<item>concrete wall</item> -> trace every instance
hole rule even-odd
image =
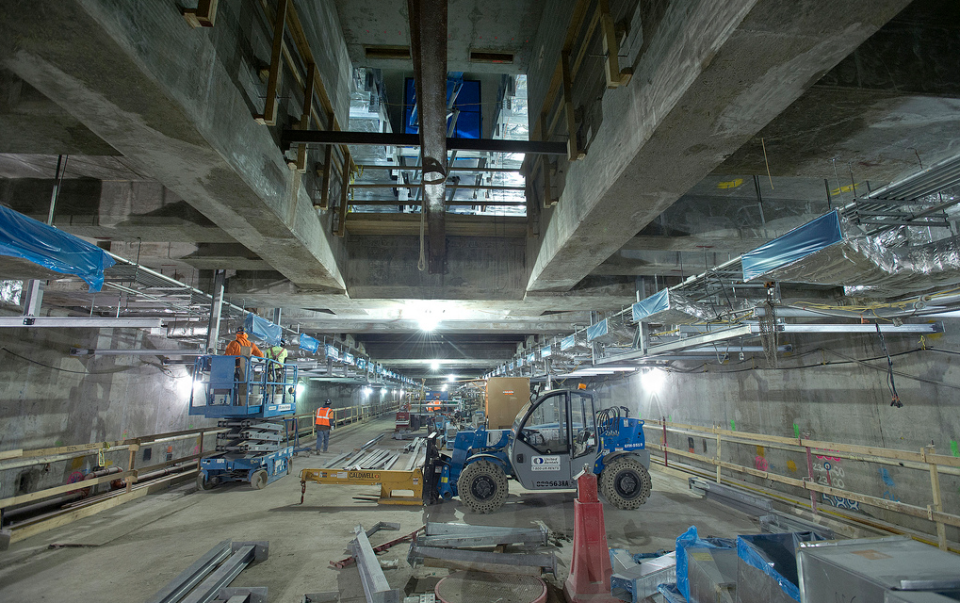
[[[91,443],[215,425],[215,421],[188,415],[190,375],[184,366],[163,367],[155,356],[105,356],[78,358],[69,356],[71,347],[108,348],[173,347],[172,343],[148,335],[145,331],[124,329],[1,329],[0,334],[0,450],[41,448]],[[0,498],[66,483],[77,472],[86,472],[97,464],[95,455],[68,462],[35,465],[0,472]],[[172,443],[173,458],[194,453],[197,442],[193,439]],[[151,461],[141,461],[144,452],[139,453],[138,464],[142,466],[163,462],[168,444],[152,446]],[[127,451],[106,455],[106,462],[126,466]]]
[[[706,426],[787,437],[800,436],[825,441],[917,451],[933,443],[938,453],[959,456],[956,446],[960,438],[960,356],[943,353],[960,349],[957,322],[950,322],[945,336],[925,339],[924,345],[944,352],[924,351],[916,336],[887,337],[887,345],[893,357],[894,370],[915,377],[895,376],[903,408],[892,408],[886,381],[886,361],[875,336],[793,340],[794,352],[780,361],[780,369],[753,368],[764,360],[740,362],[735,356],[723,366],[711,361],[665,370],[653,375],[645,373],[597,384],[602,406],[628,406],[632,416]],[[831,458],[829,452],[820,451],[813,459],[815,480],[857,492],[924,507],[932,503],[930,477],[927,471]],[[805,454],[764,447],[723,443],[723,460],[800,479],[807,476]],[[713,457],[716,453],[715,439],[669,434],[669,446]],[[944,510],[956,513],[960,506],[960,476],[940,474]],[[875,517],[930,532],[934,524],[862,505],[858,509]],[[859,359],[882,357],[867,366],[845,360],[837,354]],[[647,428],[648,441],[659,442],[661,432]],[[846,501],[823,500],[822,505],[850,506]],[[746,478],[769,487],[784,489],[773,482]],[[956,541],[960,533],[948,526],[948,538]],[[808,494],[787,488],[791,493],[806,499]]]

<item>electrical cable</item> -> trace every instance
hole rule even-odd
[[[891,406],[898,408],[902,408],[903,406],[897,391],[894,378],[893,364],[885,343],[885,339],[880,328],[880,324],[876,324],[876,329],[880,342],[881,348],[886,356],[888,367],[888,382],[891,394]]]
[[[42,363],[23,356],[12,351],[3,346],[2,350],[21,359],[39,366],[50,369],[69,373],[90,375],[113,374],[120,371],[95,372],[81,371],[66,369]]]

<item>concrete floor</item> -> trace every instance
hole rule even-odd
[[[386,506],[352,500],[353,495],[373,493],[377,488],[307,485],[305,504],[299,506],[300,486],[295,474],[256,492],[245,485],[233,485],[198,493],[191,482],[17,543],[0,555],[0,600],[9,603],[70,600],[127,603],[147,600],[193,561],[222,540],[269,540],[269,559],[246,570],[234,582],[234,586],[267,586],[271,603],[299,603],[304,593],[339,590],[343,601],[365,601],[356,567],[334,570],[327,563],[344,557],[356,523],[369,527],[379,521],[400,522],[401,532],[380,532],[370,538],[374,545],[413,531],[427,522],[461,522],[479,525],[526,527],[540,519],[555,533],[573,537],[573,492],[526,493],[514,481],[506,507],[493,515],[478,515],[465,511],[456,500],[432,507]],[[702,535],[731,536],[760,531],[748,516],[694,496],[681,479],[655,472],[652,496],[639,511],[622,511],[605,505],[605,519],[609,546],[644,552],[674,548],[675,537],[694,524]],[[408,546],[399,544],[385,553],[383,559],[401,559],[400,568],[384,572],[392,587],[418,586],[422,593],[447,572],[444,568],[411,568],[405,562]],[[386,418],[334,432],[326,459],[392,430],[392,421]],[[572,544],[563,541],[556,550],[559,561],[555,585],[562,585],[570,563]],[[296,458],[293,470],[320,465],[318,457]],[[403,443],[384,438],[381,448],[402,447]],[[84,545],[50,550],[51,543]]]

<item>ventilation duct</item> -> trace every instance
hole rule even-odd
[[[691,301],[682,294],[671,290],[665,289],[632,305],[632,321],[659,324],[684,324],[714,320],[717,316],[717,312],[703,304]]]
[[[602,343],[610,345],[617,345],[632,344],[637,329],[627,324],[625,314],[620,314],[603,320],[587,328],[587,341],[593,343]]]
[[[743,280],[766,280],[817,285],[845,286],[845,294],[881,297],[920,292],[936,287],[960,283],[960,238],[952,237],[920,245],[904,245],[896,230],[870,236],[857,225],[841,219],[838,212],[834,211],[802,226],[742,256]]]

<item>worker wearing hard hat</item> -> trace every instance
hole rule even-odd
[[[333,412],[331,406],[331,400],[327,399],[321,407],[317,409],[315,414],[316,448],[316,453],[327,452],[330,431],[333,427]]]
[[[257,346],[247,338],[243,325],[236,328],[236,338],[228,344],[225,350],[225,355],[237,355],[235,356],[251,355],[263,358],[263,354]],[[247,351],[243,350],[247,347]]]
[[[281,365],[284,364],[288,355],[288,351],[284,347],[287,343],[285,339],[280,339],[277,345],[266,348],[265,355],[266,358],[277,362]],[[277,384],[276,386],[277,394],[282,392],[284,376],[284,368],[281,366],[272,365],[270,380]]]
[[[280,339],[277,345],[270,346],[266,350],[265,357],[276,361],[282,364],[285,362],[289,352],[284,348],[287,344],[286,339]]]

